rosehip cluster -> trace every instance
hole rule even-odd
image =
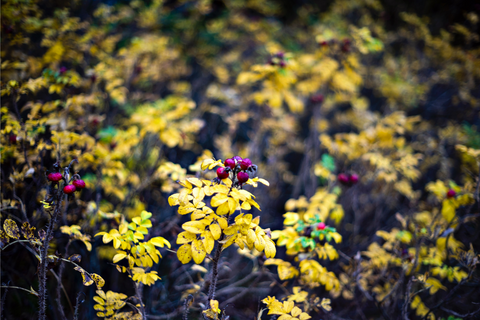
[[[68,183],[70,182],[67,182],[64,176],[59,172],[52,172],[47,175],[47,179],[52,182],[53,185],[57,184],[62,180],[66,181],[67,184],[64,186],[63,191],[66,194],[71,194],[75,192],[85,188],[86,184],[85,183],[80,177],[78,174],[75,174],[70,181],[73,183],[69,184]]]
[[[269,59],[268,63],[273,66],[279,66],[283,69],[286,65],[285,55],[284,52],[278,52]]]
[[[356,174],[350,174],[340,173],[337,178],[340,183],[347,186],[351,186],[359,182],[359,176]]]
[[[241,185],[248,181],[251,175],[255,174],[257,170],[257,165],[253,164],[251,160],[247,158],[243,159],[239,156],[235,156],[235,157],[227,159],[224,162],[225,167],[221,167],[217,169],[217,175],[218,179],[222,180],[228,178],[231,172],[233,173],[233,177],[237,179],[239,185]]]

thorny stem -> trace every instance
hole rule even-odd
[[[48,224],[47,230],[45,234],[45,238],[43,240],[40,256],[39,286],[39,320],[46,320],[46,301],[47,289],[46,285],[47,277],[47,270],[48,258],[47,258],[49,246],[49,240],[52,235],[54,226],[56,222],[57,218],[61,212],[63,194],[63,189],[59,188],[57,192],[57,197],[54,212]]]
[[[410,300],[410,294],[413,281],[413,277],[412,275],[409,279],[407,286],[407,288],[405,294],[405,299],[404,306],[402,312],[402,318],[406,320],[409,320],[408,315],[408,308]]]
[[[214,259],[213,257],[212,264],[213,262],[212,269],[211,280],[208,293],[207,305],[206,308],[209,308],[209,304],[211,300],[213,300],[215,296],[216,286],[218,278],[218,266],[223,246],[224,245],[220,242],[219,242],[215,252]],[[232,184],[229,191],[226,196],[228,196],[232,190],[234,185],[234,180],[233,178],[232,183]],[[220,241],[224,240],[225,236],[225,235],[222,229],[222,233],[220,239]],[[229,222],[230,212],[229,212],[226,217],[227,223]],[[236,169],[233,173],[234,178],[235,177],[237,173]]]
[[[463,279],[451,290],[448,293],[442,300],[433,307],[429,309],[428,313],[424,316],[423,315],[422,320],[424,319],[428,319],[429,314],[434,310],[442,306],[443,304],[444,303],[449,300],[460,287],[462,285],[469,279],[470,279],[473,274],[474,270],[475,272],[475,267],[471,269],[467,277]]]
[[[85,300],[80,301],[80,297],[83,293],[84,296],[84,294],[83,292],[79,292],[77,296],[76,301],[74,315],[74,320],[78,320],[79,312],[79,305],[83,303],[84,301]]]
[[[211,282],[209,288],[208,298],[207,300],[208,302],[213,299],[214,299],[215,295],[216,286],[218,278],[218,265],[220,257],[222,250],[223,244],[219,243],[219,244],[216,249],[215,255],[212,261],[213,262],[212,269]]]
[[[141,284],[139,283],[134,283],[135,290],[136,296],[139,301],[141,314],[142,314],[142,318],[143,320],[147,320],[146,311],[145,313],[145,308],[144,304],[142,300],[142,296],[141,287],[140,289]]]
[[[61,289],[63,289],[63,291],[73,312],[73,310],[72,305],[64,287],[61,281],[62,281],[63,273],[65,268],[65,264],[63,263],[62,263],[59,268],[57,277],[58,283],[56,290],[57,299],[58,305],[58,309],[61,316],[65,319],[67,319],[66,318],[63,307],[61,303]],[[71,243],[71,241],[69,241],[66,246],[65,251],[65,256],[68,256],[68,250]]]

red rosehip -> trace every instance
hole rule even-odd
[[[356,174],[353,174],[349,176],[349,182],[352,184],[356,184],[358,182],[359,178],[360,177]]]
[[[252,165],[252,161],[248,158],[243,159],[240,163],[240,166],[242,170],[246,170]]]
[[[313,95],[310,99],[311,101],[315,103],[319,103],[323,102],[324,98],[325,97],[321,94],[316,94],[318,95]]]
[[[342,173],[340,174],[339,174],[337,178],[339,182],[345,185],[349,184],[349,178],[346,174]]]
[[[447,193],[447,198],[451,198],[455,197],[456,193],[453,189],[449,189]]]
[[[245,183],[249,179],[249,175],[245,172],[239,172],[237,175],[238,182],[241,184]]]
[[[48,180],[54,182],[54,183],[58,183],[62,178],[62,174],[58,172],[52,172],[54,173],[49,173],[47,177]]]
[[[75,192],[76,191],[76,187],[73,185],[66,185],[63,189],[64,193],[67,194],[71,194]]]
[[[326,226],[325,223],[321,222],[319,224],[318,222],[317,229],[318,230],[324,230]]]
[[[227,167],[231,167],[229,168],[234,169],[236,164],[235,165],[235,160],[232,158],[228,158],[230,159],[226,159],[224,162],[224,165]]]
[[[217,176],[218,178],[223,180],[224,179],[228,178],[229,174],[225,169],[224,167],[219,167],[216,172],[217,172]]]
[[[15,134],[11,134],[9,137],[9,139],[10,143],[15,144],[17,141],[17,136]]]
[[[76,189],[79,190],[85,188],[85,182],[81,179],[77,179],[72,182]]]

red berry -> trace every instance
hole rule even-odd
[[[67,194],[71,194],[75,192],[76,191],[76,187],[73,185],[66,185],[63,189],[64,193]]]
[[[237,175],[238,182],[241,184],[245,183],[249,179],[249,175],[245,172],[239,172]]]
[[[356,184],[358,182],[359,178],[360,177],[356,174],[353,174],[349,176],[349,182],[352,184]]]
[[[281,60],[283,61],[279,61],[281,62],[279,64],[281,68],[287,67],[286,66],[286,65],[285,61]]]
[[[243,159],[240,163],[240,166],[242,170],[246,170],[252,165],[252,161],[248,158]]]
[[[321,94],[316,94],[318,95],[313,95],[310,99],[311,101],[315,103],[319,103],[323,102],[324,98],[325,97]]]
[[[58,183],[62,178],[62,174],[58,172],[52,172],[54,173],[49,173],[47,177],[48,180],[54,182],[54,183]]]
[[[323,41],[319,43],[322,47],[328,46],[329,45],[327,41]]]
[[[349,178],[346,174],[340,173],[342,174],[339,174],[337,178],[339,182],[345,185],[349,184]]]
[[[65,73],[68,69],[64,66],[62,66],[59,71],[61,75],[62,74]]]
[[[230,159],[226,159],[224,162],[224,165],[227,167],[231,167],[229,168],[234,169],[236,164],[235,165],[235,160],[231,158],[228,158]]]
[[[79,190],[85,188],[85,182],[81,179],[77,179],[72,182],[76,189]]]
[[[218,178],[223,180],[224,179],[228,178],[229,174],[225,169],[224,167],[219,167],[216,172],[217,172],[217,176]]]
[[[242,161],[242,158],[239,156],[234,156],[232,159],[238,163],[238,162]]]
[[[449,189],[451,190],[448,190],[447,194],[447,198],[451,198],[455,197],[456,193],[453,189]]]
[[[15,144],[17,141],[17,136],[15,134],[11,134],[9,137],[9,139],[10,143]]]
[[[318,222],[317,229],[318,230],[324,230],[326,226],[325,223],[321,222],[319,224]]]

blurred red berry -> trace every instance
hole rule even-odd
[[[76,189],[79,190],[85,188],[85,182],[81,179],[77,179],[72,182]]]
[[[281,60],[283,61],[280,61],[279,66],[282,68],[286,67],[286,65],[285,61]]]
[[[324,98],[325,97],[321,94],[317,94],[312,96],[311,96],[310,100],[315,103],[319,103],[323,102]]]
[[[10,143],[15,144],[17,141],[17,136],[14,134],[10,134],[9,139]]]
[[[47,177],[48,180],[52,182],[57,183],[62,179],[62,174],[58,172],[52,172],[54,173],[49,173]]]
[[[453,189],[449,189],[451,190],[448,190],[447,194],[447,198],[451,198],[455,197],[456,193]]]
[[[217,176],[218,178],[223,180],[224,179],[228,178],[229,174],[224,167],[219,167],[216,172],[217,172]]]
[[[276,56],[279,58],[283,59],[284,57],[284,52],[283,52],[279,51],[281,52],[276,53]]]
[[[324,230],[326,226],[325,223],[321,222],[319,224],[318,222],[317,229],[318,230]]]
[[[345,53],[349,52],[350,50],[351,41],[349,39],[345,39],[344,38],[343,43],[341,47],[341,51]]]
[[[349,176],[349,182],[352,184],[356,184],[358,182],[359,178],[360,177],[356,174],[353,174]]]
[[[338,175],[337,178],[339,182],[345,185],[349,184],[349,178],[346,174],[342,173]]]
[[[241,184],[245,183],[249,179],[249,175],[245,172],[239,172],[237,175],[238,182]]]
[[[75,192],[76,191],[76,187],[73,185],[66,185],[63,189],[64,193],[67,194],[71,194]]]
[[[229,168],[234,169],[236,164],[235,165],[235,160],[231,158],[228,158],[230,159],[226,159],[224,162],[224,165],[227,167],[231,167]]]
[[[64,66],[62,66],[59,71],[60,73],[61,74],[65,74],[63,73],[67,72],[68,69]]]
[[[246,170],[252,165],[252,161],[248,158],[243,159],[240,163],[240,166],[242,170]]]
[[[319,44],[323,47],[325,47],[329,45],[327,41],[321,41]]]

